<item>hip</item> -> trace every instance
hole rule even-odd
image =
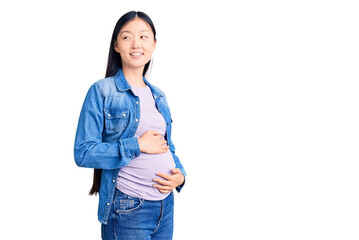
[[[153,201],[134,197],[126,194],[117,189],[116,188],[114,199],[111,208],[108,224],[106,225],[102,224],[102,239],[147,239],[148,236],[167,234],[163,239],[172,239],[173,225],[174,195],[172,191],[165,199]]]

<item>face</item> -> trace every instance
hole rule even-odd
[[[135,19],[127,23],[120,31],[117,37],[117,40],[114,45],[115,50],[121,55],[122,63],[123,68],[143,68],[151,59],[153,51],[155,50],[156,44],[153,33],[150,26],[145,21],[140,18],[135,18]]]

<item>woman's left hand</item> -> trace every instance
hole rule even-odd
[[[172,170],[172,175],[169,175],[161,173],[156,173],[156,175],[165,179],[166,180],[163,180],[156,178],[152,180],[160,184],[154,184],[153,186],[157,188],[161,193],[167,193],[171,191],[178,186],[180,186],[184,181],[184,177],[180,170],[181,169],[175,168],[173,169]]]

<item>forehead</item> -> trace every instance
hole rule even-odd
[[[128,32],[134,32],[147,31],[152,32],[151,28],[148,23],[140,18],[138,18],[138,17],[134,19],[125,24],[122,28],[120,32],[121,33],[125,31]]]

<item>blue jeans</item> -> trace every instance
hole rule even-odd
[[[106,225],[102,224],[101,227],[102,239],[107,240],[171,240],[173,235],[173,221],[174,199],[173,191],[164,200],[156,201],[149,201],[129,196],[116,189],[113,203],[112,204],[108,224]]]

